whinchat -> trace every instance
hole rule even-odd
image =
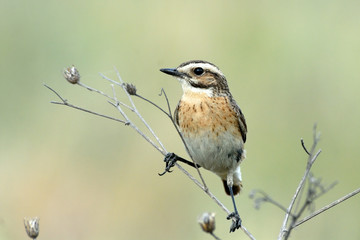
[[[178,79],[182,86],[183,94],[176,108],[174,115],[174,120],[187,146],[188,153],[198,167],[202,167],[213,172],[219,176],[223,182],[226,193],[231,196],[234,207],[234,211],[227,218],[234,220],[229,230],[232,232],[241,227],[241,220],[236,207],[234,196],[239,193],[242,187],[242,181],[240,169],[240,164],[245,157],[244,144],[246,140],[247,130],[247,126],[243,113],[230,93],[226,78],[222,72],[212,63],[205,61],[196,60],[183,63],[176,68],[166,68],[159,70]],[[169,172],[175,161],[181,161],[194,166],[194,164],[172,153],[166,156],[167,166],[164,173]]]

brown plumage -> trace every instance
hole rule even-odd
[[[204,61],[197,60],[185,62],[174,69],[161,69],[163,72],[176,77],[181,83],[183,90],[183,94],[174,112],[174,119],[180,131],[187,146],[188,152],[196,164],[217,174],[222,180],[226,193],[232,197],[235,212],[230,216],[235,219],[231,229],[233,231],[241,226],[241,221],[238,215],[235,203],[234,196],[239,193],[242,187],[242,182],[240,168],[240,163],[245,157],[244,143],[246,142],[247,128],[245,117],[231,94],[225,77],[222,73],[214,64]]]

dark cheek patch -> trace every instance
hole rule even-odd
[[[207,88],[210,86],[206,85],[200,81],[200,82],[195,83],[195,82],[190,81],[190,83],[189,81],[190,85],[196,88],[203,88],[201,89]]]

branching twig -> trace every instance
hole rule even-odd
[[[98,116],[112,120],[120,122],[125,124],[126,125],[130,124],[129,123],[120,119],[115,118],[105,115],[94,112],[77,106],[71,104],[66,101],[68,100],[63,99],[55,90],[45,84],[43,85],[50,90],[58,96],[62,102],[51,101],[51,103],[55,104],[68,106],[68,107],[76,109],[82,111]]]
[[[169,117],[178,133],[186,149],[188,154],[190,157],[196,168],[203,185],[205,186],[205,191],[208,191],[208,188],[198,167],[195,163],[193,159],[186,143],[184,139],[175,122],[171,112],[169,101],[166,94],[164,90],[162,88],[162,94],[163,92],[168,106],[169,111],[168,113],[160,107],[151,101],[139,95],[135,92],[133,95],[138,97],[144,100],[146,99],[146,101],[154,106],[159,109]],[[119,80],[119,82],[113,80],[100,73],[100,76],[106,80],[107,80],[123,88],[123,89],[127,95],[133,107],[134,111],[156,139],[165,151],[166,151],[164,147],[160,141],[151,128],[141,116],[138,111],[130,95],[126,89],[125,88],[125,84],[116,68],[115,69],[116,73]]]
[[[125,85],[123,81],[118,72],[119,71],[116,71],[118,78],[119,82],[114,81],[101,74],[100,74],[103,78],[112,82],[116,84],[122,88],[127,96],[132,106],[133,111],[148,129],[155,138],[161,147],[165,152],[167,152],[160,140],[154,132],[150,126],[141,115],[137,109],[130,95],[126,89],[125,90]],[[117,102],[119,102],[118,100]]]
[[[162,87],[160,94],[158,95],[164,95],[166,102],[167,102],[168,112],[167,112],[156,104],[150,100],[147,99],[135,93],[133,95],[149,103],[164,113],[171,121],[181,139],[190,158],[194,164],[195,167],[201,180],[203,185],[204,185],[205,189],[204,191],[208,191],[208,188],[204,179],[200,171],[198,166],[193,159],[188,147],[172,115],[172,113],[170,105],[168,98],[164,89]]]
[[[295,223],[292,227],[294,228],[300,225],[314,217],[335,206],[354,196],[360,192],[360,188],[357,189],[341,198],[331,203],[316,211],[311,214],[303,219]]]
[[[71,83],[82,87],[88,90],[99,94],[109,99],[109,103],[116,108],[124,119],[124,120],[97,113],[71,104],[53,89],[45,84],[43,85],[54,93],[61,101],[52,101],[53,104],[62,105],[122,123],[132,128],[164,156],[168,154],[163,144],[152,129],[139,112],[131,96],[135,96],[157,108],[169,118],[173,124],[198,172],[201,182],[194,177],[180,165],[175,162],[175,166],[199,187],[203,191],[224,211],[228,214],[231,212],[209,190],[196,163],[194,161],[187,145],[174,119],[170,106],[169,100],[163,88],[159,96],[164,95],[167,105],[167,110],[165,110],[153,102],[137,94],[135,86],[125,83],[121,78],[119,72],[115,69],[118,81],[113,80],[100,73],[102,78],[112,83],[111,85],[113,93],[113,98],[105,93],[80,82],[80,75],[76,68],[73,66],[64,70],[64,77]],[[277,240],[288,239],[292,230],[298,226],[329,209],[346,200],[354,196],[360,192],[360,188],[354,191],[314,212],[301,220],[298,220],[306,209],[312,207],[315,200],[333,188],[336,184],[336,181],[325,188],[321,183],[321,179],[317,179],[313,177],[310,171],[312,166],[321,152],[321,150],[315,151],[319,138],[319,134],[316,130],[316,125],[314,125],[313,136],[313,144],[309,152],[301,138],[301,145],[308,156],[307,165],[303,176],[293,196],[288,208],[286,208],[276,201],[263,191],[255,189],[252,193],[258,207],[262,202],[268,202],[276,206],[285,212],[285,217]],[[141,121],[150,132],[152,136],[156,141],[154,142],[137,127],[122,108],[122,106],[134,113]],[[115,91],[114,84],[122,88],[131,104],[130,106],[118,100]],[[243,225],[241,228],[246,235],[251,239],[255,239]],[[304,201],[300,200],[306,192],[306,197]],[[219,239],[217,236],[210,232],[214,239]],[[263,195],[255,198],[256,193]],[[307,191],[305,191],[304,185],[308,186]],[[300,202],[304,203],[300,207]]]
[[[61,99],[61,102],[50,102],[52,103],[62,105],[76,109],[86,112],[109,119],[117,121],[131,127],[147,141],[160,152],[165,156],[167,152],[160,140],[138,111],[126,87],[127,86],[122,80],[120,76],[118,71],[116,71],[119,81],[119,82],[113,80],[101,74],[100,75],[105,79],[116,85],[121,87],[127,95],[130,102],[132,106],[129,106],[119,101],[116,96],[115,91],[112,84],[113,93],[114,97],[111,97],[103,92],[90,87],[86,85],[79,82],[79,79],[76,79],[76,81],[72,82],[67,79],[70,82],[102,95],[111,100],[109,102],[112,106],[116,107],[125,120],[115,118],[104,115],[70,104],[63,98],[54,90],[48,86],[44,84],[44,85]],[[230,211],[209,191],[201,174],[198,168],[197,169],[200,177],[203,184],[202,184],[181,166],[175,162],[175,166],[188,177],[200,188],[219,206],[228,214],[230,214]],[[136,115],[143,123],[151,133],[156,140],[160,146],[157,145],[136,126],[122,109],[121,106],[125,107],[136,114]],[[159,109],[164,113],[171,119],[183,142],[192,160],[192,158],[184,140],[173,119],[171,112],[170,105],[168,99],[164,90],[161,91],[164,95],[168,106],[169,113],[150,101],[136,94],[136,88],[135,90],[135,94],[132,94],[150,103]],[[255,239],[249,231],[243,226],[241,228],[246,235],[251,239]],[[71,70],[77,70],[73,67]],[[73,72],[69,72],[71,73],[66,74],[73,74]],[[74,76],[79,78],[81,76]]]
[[[169,113],[168,116],[173,124],[184,145],[187,152],[190,157],[190,158],[194,164],[195,167],[201,180],[205,190],[204,190],[205,192],[208,191],[208,188],[204,179],[200,171],[198,166],[193,159],[193,158],[189,149],[185,141],[183,136],[180,131],[172,115],[169,100],[166,93],[164,89],[161,89],[161,91],[160,95],[163,94],[167,103]]]
[[[278,202],[271,198],[268,194],[261,190],[252,190],[250,194],[249,195],[250,198],[254,199],[255,207],[257,209],[259,209],[261,204],[265,202],[267,202],[272,204],[279,208],[286,213],[287,211],[287,209],[282,205]],[[257,193],[261,194],[261,196],[259,197],[255,197]]]
[[[255,208],[259,208],[262,203],[268,202],[276,206],[286,213],[285,217],[278,239],[288,239],[292,230],[298,226],[314,217],[331,208],[351,197],[359,193],[360,189],[354,191],[313,213],[303,219],[298,221],[306,209],[310,210],[314,204],[315,200],[322,196],[334,187],[338,183],[336,181],[325,187],[321,182],[321,178],[315,178],[310,171],[311,168],[321,151],[322,150],[315,151],[319,139],[319,135],[316,131],[316,125],[314,125],[314,135],[313,144],[310,151],[306,148],[303,138],[301,140],[301,144],[308,157],[307,166],[304,175],[299,184],[298,188],[297,188],[289,206],[287,209],[271,198],[268,194],[261,190],[254,190],[251,192],[249,197],[254,199]],[[303,202],[301,198],[304,193],[306,193],[306,198]],[[304,185],[308,185],[305,191]],[[256,194],[260,194],[260,197],[256,197]],[[300,203],[302,203],[300,209],[298,210]],[[295,209],[292,208],[296,203]],[[287,222],[291,219],[290,223]]]
[[[301,180],[298,186],[287,210],[285,216],[280,232],[278,238],[278,240],[280,240],[285,237],[289,235],[289,231],[291,231],[291,229],[287,230],[287,225],[289,218],[290,214],[292,213],[292,209],[297,198],[300,192],[303,187],[310,172],[310,170],[313,164],[322,150],[318,150],[315,154],[315,149],[319,140],[319,135],[316,131],[316,125],[314,125],[314,136],[313,143],[312,147],[310,151],[307,151],[305,146],[303,143],[302,145],[309,156],[308,158],[307,165],[304,175]]]

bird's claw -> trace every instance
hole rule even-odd
[[[166,164],[166,165],[165,169],[163,173],[159,173],[158,172],[159,176],[163,176],[164,174],[168,172],[173,172],[170,169],[175,166],[175,164],[177,160],[177,155],[173,153],[167,153],[164,159],[164,161]]]
[[[230,228],[230,232],[233,232],[241,227],[242,220],[241,219],[238,213],[237,212],[234,212],[230,213],[227,217],[228,220],[232,219],[232,223]]]

